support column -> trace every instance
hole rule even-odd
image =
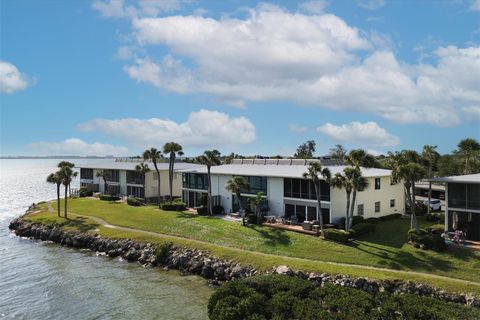
[[[445,228],[444,226],[445,232],[448,232],[449,218],[448,201],[448,183],[445,183]]]

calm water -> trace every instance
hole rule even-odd
[[[97,256],[89,251],[76,250],[19,238],[8,231],[8,224],[11,219],[22,214],[31,203],[56,198],[56,187],[45,182],[45,177],[54,170],[59,160],[0,160],[0,319],[207,319],[206,310],[207,301],[212,291],[201,278],[194,276],[183,277],[172,271],[167,272],[156,269],[145,269],[137,265],[101,256]],[[94,160],[76,160],[76,164]],[[72,187],[78,187],[77,180]]]

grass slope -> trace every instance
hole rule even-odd
[[[367,276],[373,278],[398,278],[420,281],[451,290],[480,293],[480,287],[442,279],[435,279],[424,276],[403,274],[328,264],[328,261],[427,273],[478,282],[478,270],[480,266],[480,252],[466,249],[454,248],[442,253],[419,250],[405,244],[409,221],[403,219],[379,223],[376,232],[368,235],[348,246],[293,232],[256,226],[242,227],[240,223],[229,222],[216,218],[198,216],[187,213],[169,212],[161,211],[153,207],[133,207],[118,203],[113,203],[91,199],[76,199],[68,202],[71,211],[82,215],[100,218],[114,225],[135,228],[189,239],[161,238],[134,232],[128,232],[97,226],[94,221],[72,215],[74,219],[69,222],[67,227],[85,230],[97,228],[102,235],[113,237],[126,237],[153,242],[161,242],[167,240],[184,245],[210,250],[217,256],[251,264],[261,269],[269,268],[274,265],[285,264],[302,270],[335,273],[346,273],[356,276]],[[44,222],[61,221],[54,212],[43,212],[30,217],[31,219]],[[268,256],[243,252],[237,249],[249,250],[278,256]],[[187,239],[203,241],[209,244],[191,242]],[[423,225],[428,224],[422,220]],[[295,258],[309,259],[300,260]]]

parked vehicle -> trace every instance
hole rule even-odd
[[[438,199],[431,199],[430,202],[430,206],[431,210],[436,211],[441,210],[441,201]],[[428,206],[428,200],[426,200],[422,203],[427,206]]]

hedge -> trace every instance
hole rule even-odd
[[[335,319],[376,320],[385,319],[424,320],[436,319],[443,320],[458,319],[465,320],[480,319],[480,310],[459,304],[444,302],[431,297],[408,294],[398,295],[387,293],[371,294],[358,289],[327,284],[319,288],[309,281],[295,277],[276,275],[265,275],[239,279],[228,282],[216,290],[209,299],[208,308],[208,315],[211,320],[264,319],[303,319],[307,320],[322,319],[331,320]]]
[[[347,243],[352,236],[350,232],[344,230],[327,228],[329,229],[324,229],[324,235],[325,239],[326,239],[342,243]]]
[[[206,206],[202,206],[202,207],[197,208],[197,214],[203,216],[207,216],[208,214],[208,208]]]
[[[352,226],[357,225],[355,224],[362,223],[364,221],[364,217],[362,216],[353,216],[352,219]],[[347,218],[343,217],[341,218],[340,219],[340,226],[344,228],[345,226],[346,219]]]
[[[424,249],[430,249],[436,251],[441,251],[447,248],[446,247],[445,240],[441,237],[441,233],[437,233],[437,230],[432,230],[420,229],[418,234],[415,229],[410,229],[408,232],[408,239],[414,246],[418,246]]]
[[[173,202],[171,203],[165,203],[161,204],[161,209],[165,211],[185,211],[187,208],[186,204],[182,202]]]
[[[353,238],[355,238],[368,233],[375,231],[375,224],[369,223],[360,223],[353,226],[352,229],[351,233]]]
[[[398,213],[394,213],[396,214],[391,214],[380,217],[378,218],[382,221],[394,220],[400,218],[401,218],[402,214]]]
[[[128,197],[127,200],[127,204],[133,206],[140,206],[144,204],[144,200],[143,198],[133,197]]]
[[[82,197],[89,197],[93,196],[93,191],[89,190],[85,187],[81,187],[79,191],[79,196]]]
[[[120,197],[106,194],[100,194],[99,197],[100,200],[107,201],[116,201],[120,200]]]
[[[212,207],[212,212],[214,215],[218,215],[226,213],[225,212],[225,211],[223,207],[219,205],[217,205]]]

